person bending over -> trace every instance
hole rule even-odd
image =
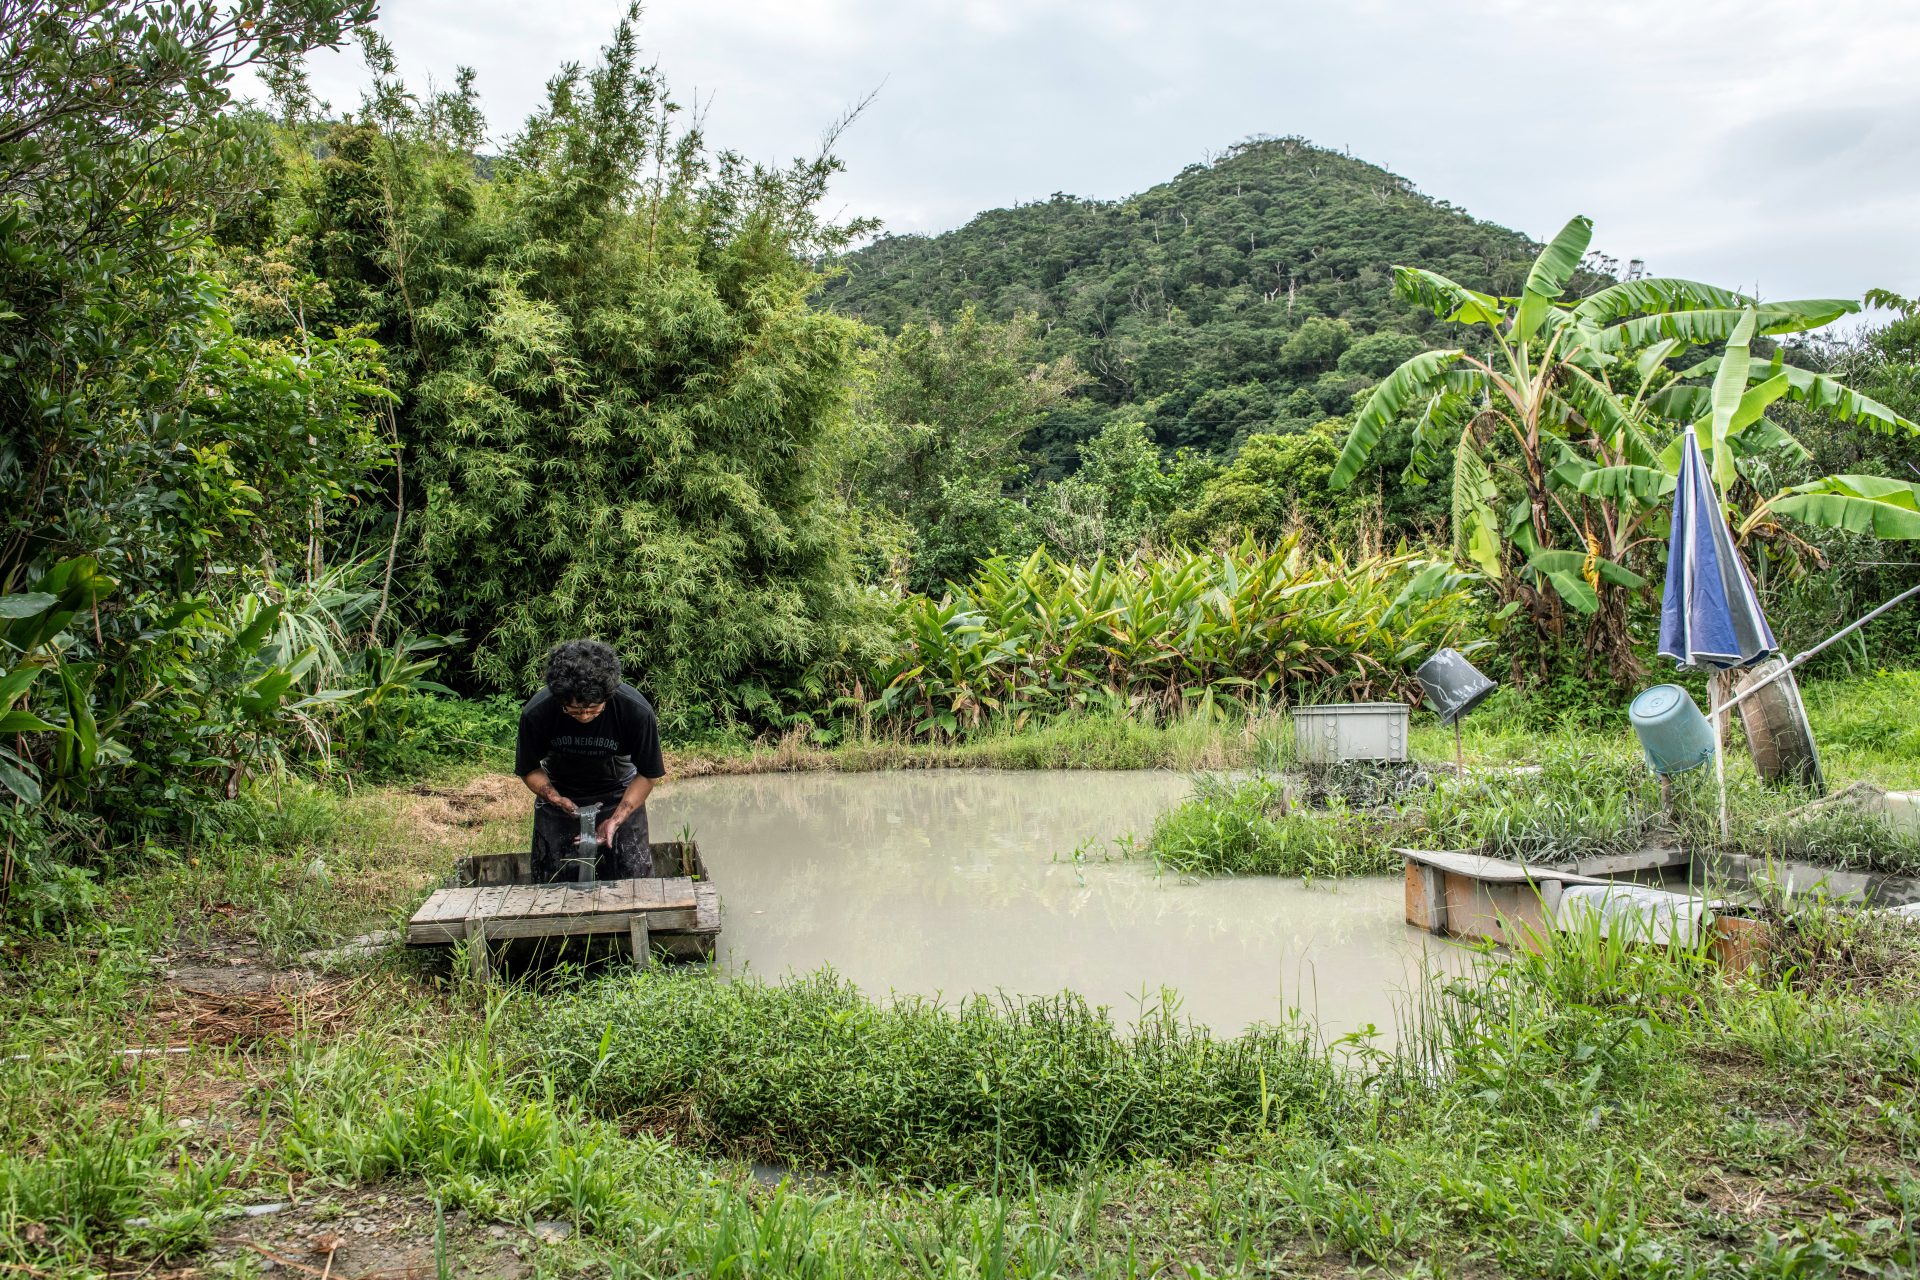
[[[536,797],[533,826],[532,869],[535,883],[571,882],[581,878],[573,861],[579,837],[578,809],[596,803],[603,807],[595,832],[598,841],[597,880],[653,876],[645,802],[664,771],[655,713],[646,699],[622,680],[620,659],[610,645],[580,638],[557,645],[548,656],[543,687],[525,703],[519,719],[515,771]]]

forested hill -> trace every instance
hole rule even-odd
[[[1407,181],[1377,166],[1291,138],[1252,140],[1131,198],[1107,203],[1069,197],[982,213],[964,227],[938,236],[889,236],[848,257],[822,304],[892,330],[911,321],[949,318],[970,303],[997,319],[1025,310],[1039,315],[1053,355],[1072,353],[1092,380],[1081,396],[1058,410],[1032,445],[1057,460],[1116,408],[1144,414],[1161,444],[1223,450],[1248,433],[1348,411],[1353,391],[1420,347],[1412,337],[1435,323],[1390,295],[1388,267],[1413,262],[1477,287],[1515,293],[1535,248],[1525,237],[1416,192]]]

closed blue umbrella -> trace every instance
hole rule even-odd
[[[1722,670],[1751,666],[1777,651],[1778,645],[1761,608],[1753,583],[1724,518],[1717,493],[1694,432],[1687,431],[1675,491],[1658,652],[1686,668],[1706,667]]]
[[[1694,430],[1687,431],[1675,490],[1658,653],[1686,668],[1709,667],[1720,671],[1750,666],[1775,652],[1778,647],[1743,560],[1735,546]],[[1722,839],[1730,837],[1725,780],[1723,703],[1714,716],[1715,761]]]

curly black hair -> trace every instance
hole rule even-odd
[[[590,706],[608,701],[620,684],[622,673],[620,659],[612,647],[600,641],[589,639],[577,639],[558,644],[548,655],[545,672],[545,683],[553,695],[564,706]]]

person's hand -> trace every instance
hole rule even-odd
[[[603,819],[596,830],[596,838],[601,848],[609,848],[616,832],[622,824],[623,819],[616,814],[610,814],[607,818]]]
[[[570,816],[578,816],[578,806],[568,798],[556,791],[552,796],[547,798],[547,802]]]

